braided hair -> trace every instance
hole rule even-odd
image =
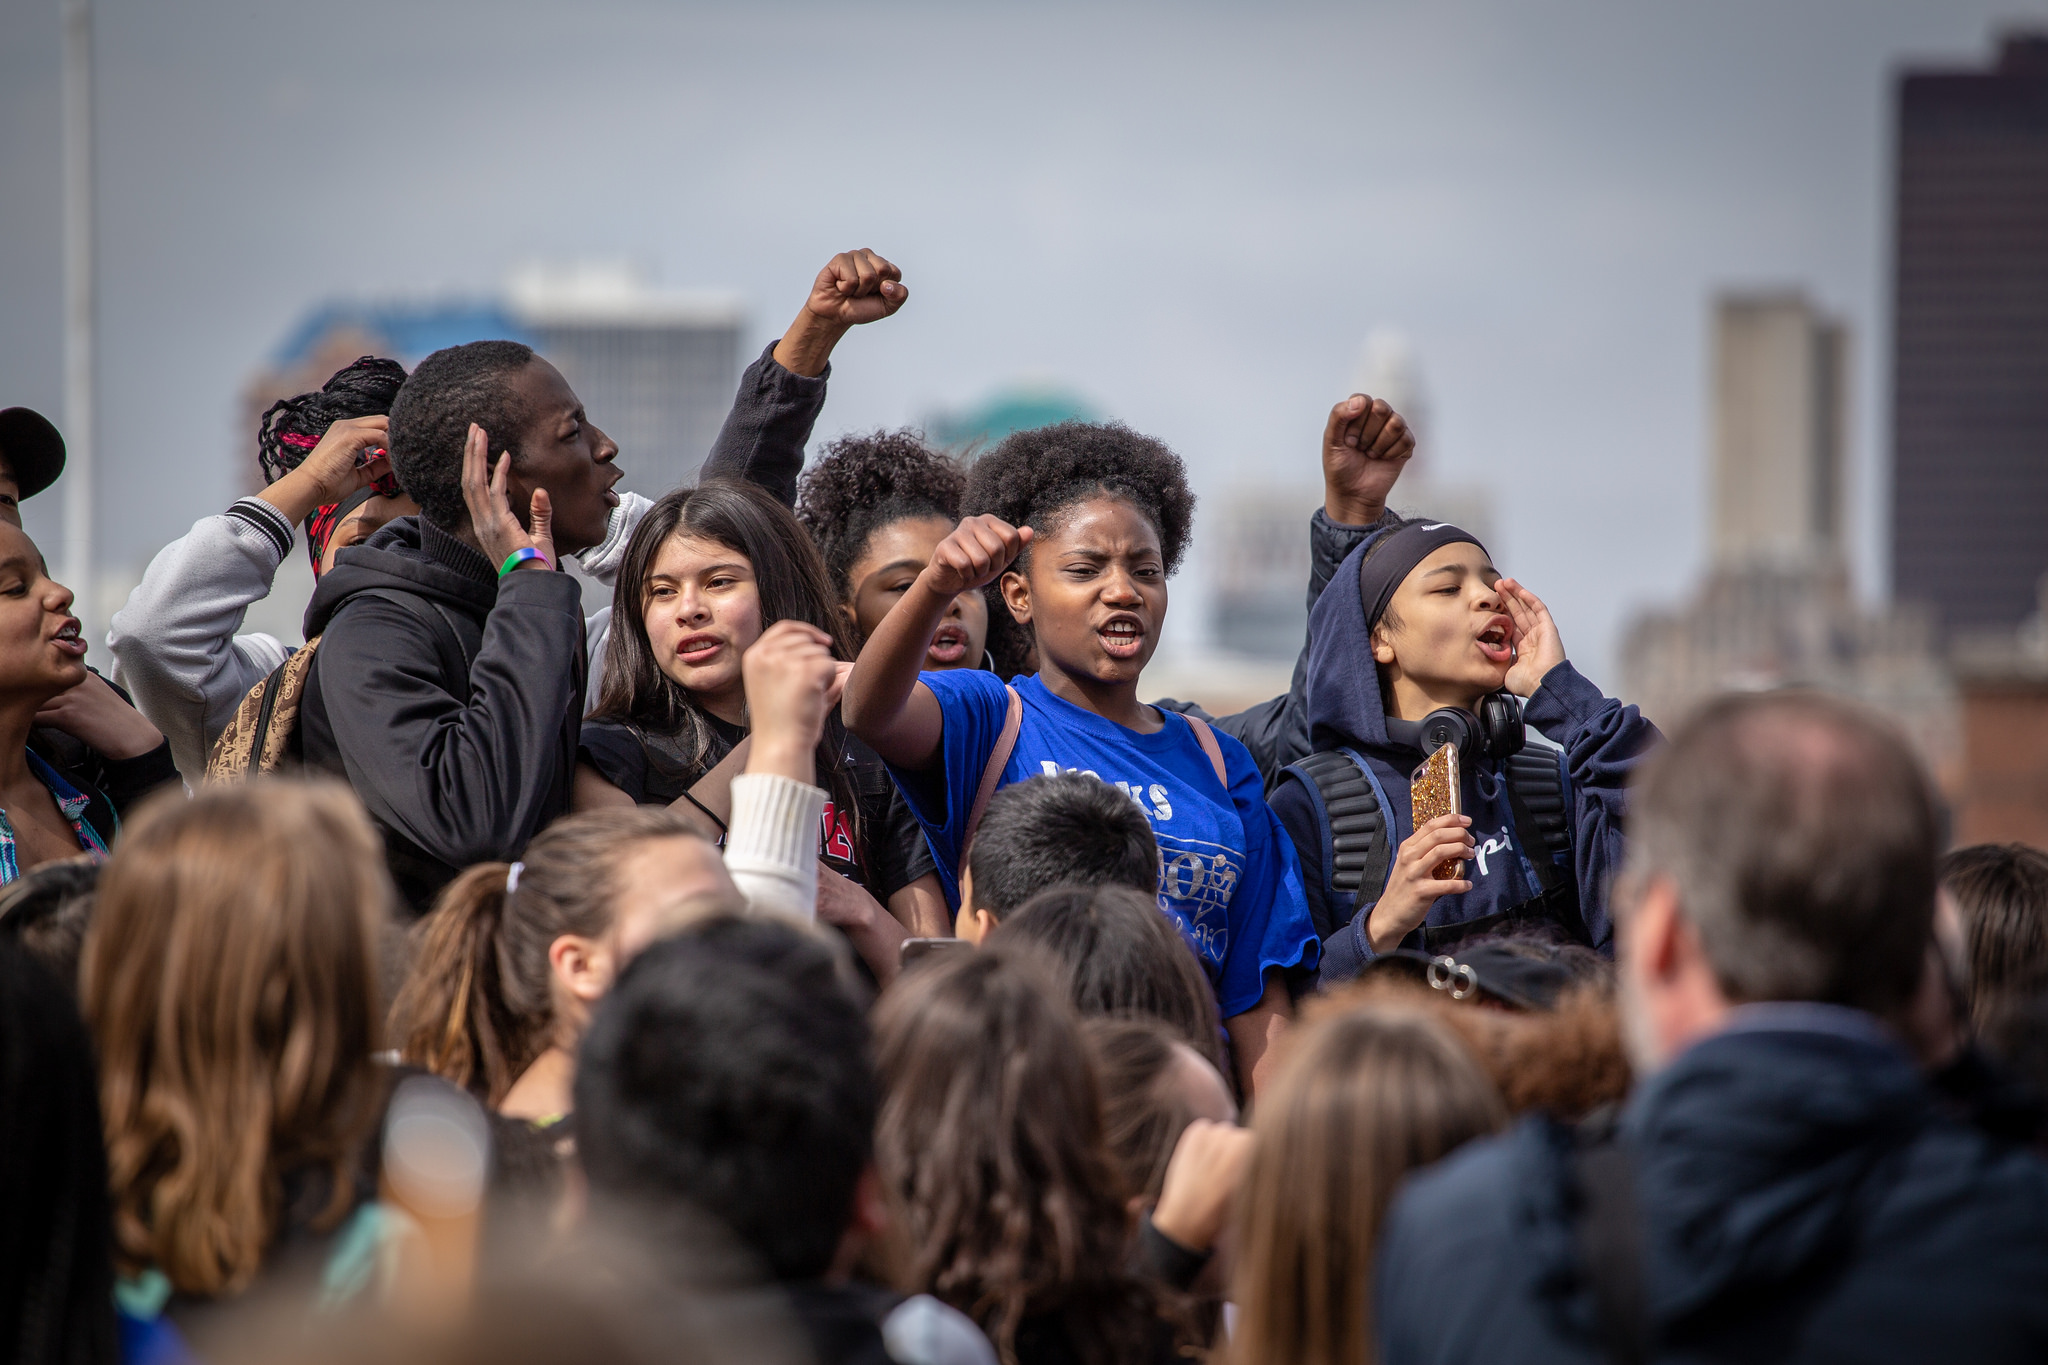
[[[262,416],[258,436],[258,459],[268,483],[274,483],[299,465],[334,421],[388,414],[407,373],[397,361],[365,355],[334,374],[320,390],[277,401]]]
[[[954,459],[929,447],[918,431],[909,428],[844,436],[831,443],[800,481],[796,514],[821,552],[832,588],[842,602],[851,596],[850,572],[877,530],[907,518],[940,517],[957,523],[967,475]]]
[[[398,361],[366,355],[333,374],[320,390],[277,401],[261,417],[258,436],[258,460],[269,485],[298,467],[335,421],[389,414],[399,389],[408,375]],[[329,504],[317,509],[306,518],[307,546],[317,574],[340,504]],[[402,491],[394,475],[387,474],[372,486],[377,496],[394,497]]]

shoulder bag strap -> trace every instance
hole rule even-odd
[[[243,776],[251,778],[261,775],[263,757],[283,686],[285,670],[291,665],[289,656],[259,684],[263,689],[262,700],[250,738],[250,747]]]
[[[969,815],[961,844],[961,858],[964,866],[965,857],[989,800],[1000,785],[1002,776],[1013,753],[1021,729],[1022,711],[1021,696],[1015,689],[1005,685],[1008,701],[1004,723],[985,766]]]
[[[1199,717],[1188,713],[1180,713],[1194,732],[1196,738],[1208,759],[1219,781],[1227,792],[1230,785],[1225,760],[1212,728],[1208,723]]]
[[[374,597],[394,604],[427,625],[434,636],[444,670],[452,664],[459,666],[461,686],[455,691],[459,698],[466,691],[473,664],[473,659],[456,622],[443,604],[436,600],[424,599],[413,593],[394,590],[370,589],[357,595],[361,597]]]

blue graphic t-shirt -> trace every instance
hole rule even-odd
[[[1306,907],[1294,850],[1262,793],[1260,774],[1246,748],[1228,734],[1216,733],[1231,783],[1226,791],[1185,717],[1164,712],[1161,732],[1142,735],[1053,695],[1035,675],[1013,681],[1023,703],[1022,728],[999,785],[1041,774],[1082,771],[1121,789],[1147,814],[1161,850],[1159,904],[1174,919],[1204,961],[1225,1019],[1257,1006],[1269,970],[1315,966],[1321,948]],[[950,900],[957,903],[961,846],[972,805],[1008,713],[1008,694],[998,677],[976,669],[921,674],[943,710],[944,734],[939,782],[896,773],[906,800],[926,832]]]

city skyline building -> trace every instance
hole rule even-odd
[[[1907,69],[1897,78],[1890,538],[1893,597],[1929,607],[1942,634],[2014,631],[2036,606],[2039,581],[2048,570],[2048,34],[2007,34],[1994,64],[1980,69]]]
[[[1621,649],[1623,695],[1660,726],[1671,729],[1707,699],[1725,692],[1807,686],[1857,698],[1895,719],[1947,788],[1959,780],[1956,696],[1925,607],[1863,608],[1856,599],[1844,552],[1848,328],[1793,290],[1721,292],[1710,303],[1708,566],[1697,588],[1683,603],[1640,611],[1624,630]]]
[[[743,308],[731,295],[660,291],[629,265],[585,263],[566,266],[528,266],[514,272],[498,297],[407,301],[332,300],[309,311],[244,391],[243,483],[251,489],[261,485],[253,454],[257,417],[276,399],[317,388],[336,370],[364,354],[388,355],[410,368],[436,349],[481,339],[500,338],[524,342],[560,369],[596,424],[619,445],[624,488],[654,497],[691,480],[717,436],[738,381]]]
[[[1847,328],[1818,309],[1798,290],[1721,293],[1714,305],[1710,548],[1716,568],[1772,566],[1782,569],[1828,565],[1842,558],[1846,503]]]

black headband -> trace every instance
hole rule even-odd
[[[1368,632],[1378,625],[1398,587],[1422,561],[1445,545],[1470,542],[1485,552],[1484,546],[1468,532],[1446,523],[1412,522],[1380,533],[1387,540],[1361,559],[1360,592]]]

